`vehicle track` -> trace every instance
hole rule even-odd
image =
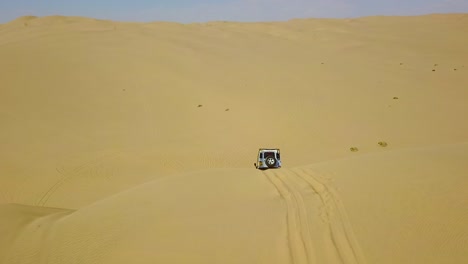
[[[88,168],[97,166],[106,160],[118,157],[115,153],[110,155],[106,155],[90,161],[86,162],[74,167],[73,169],[67,170],[62,167],[56,167],[57,172],[60,176],[58,180],[49,188],[47,190],[35,204],[37,206],[45,206],[54,193],[59,190],[62,186],[64,184],[72,178],[80,175],[80,173]]]
[[[355,264],[362,264],[366,263],[365,259],[357,242],[343,206],[336,191],[316,173],[311,171],[300,168],[290,169],[281,169],[281,171],[265,171],[264,174],[276,188],[286,203],[287,209],[288,236],[292,262],[293,264],[330,263]],[[324,210],[323,214],[322,221],[319,220],[317,210]]]
[[[314,175],[315,173],[298,167],[297,169],[290,170],[309,184],[311,188],[315,190],[327,209],[326,213],[331,231],[332,238],[336,245],[337,251],[339,253],[343,263],[351,263],[362,264],[366,262],[357,240],[355,237],[353,230],[348,218],[344,207],[342,204],[338,194],[335,189],[330,187],[322,178]]]
[[[286,203],[287,209],[288,236],[289,242],[289,247],[291,254],[292,261],[294,264],[311,263],[314,258],[312,241],[308,225],[307,211],[304,204],[304,200],[300,192],[291,187],[280,174],[273,172],[265,172],[266,177],[268,177]]]

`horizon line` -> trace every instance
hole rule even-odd
[[[90,19],[100,21],[116,22],[125,23],[151,23],[162,22],[180,24],[201,24],[218,22],[247,23],[261,23],[284,22],[299,20],[319,19],[340,20],[344,20],[364,18],[381,17],[421,17],[425,16],[448,15],[466,15],[468,18],[468,12],[437,12],[435,13],[429,13],[410,15],[387,14],[365,15],[360,16],[338,17],[299,17],[286,19],[270,20],[211,20],[204,21],[182,22],[171,20],[151,20],[143,21],[118,19],[102,18],[87,16],[63,15],[58,14],[46,15],[42,16],[34,15],[29,15],[19,16],[9,21],[5,22],[0,22],[0,25],[8,24],[22,19],[27,19],[32,20],[32,19],[55,18],[75,18]]]

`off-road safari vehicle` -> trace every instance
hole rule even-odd
[[[257,159],[257,163],[254,163],[254,166],[258,169],[265,170],[263,169],[276,168],[281,168],[280,150],[278,149],[274,149],[260,148],[258,152]]]

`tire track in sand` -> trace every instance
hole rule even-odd
[[[67,170],[63,167],[56,167],[56,171],[60,177],[55,183],[51,185],[41,197],[35,204],[37,206],[45,206],[54,193],[61,188],[63,184],[64,184],[72,178],[80,175],[80,173],[88,168],[95,167],[107,160],[113,159],[117,157],[117,154],[112,153],[112,154],[105,155],[90,161],[85,162],[77,166],[70,170]]]
[[[316,263],[315,259],[313,243],[310,234],[308,217],[307,216],[307,212],[303,198],[300,192],[293,188],[290,183],[286,183],[286,179],[281,174],[273,172],[264,172],[265,175],[276,188],[283,199],[285,200],[287,208],[287,218],[289,247],[291,254],[292,263],[297,264],[305,264]]]
[[[287,211],[287,226],[289,247],[291,254],[292,263],[297,264],[301,264],[305,263],[309,264],[322,262],[327,263],[358,264],[365,264],[366,262],[358,243],[354,235],[343,206],[335,190],[329,186],[324,180],[314,173],[301,169],[281,169],[281,171],[264,171],[265,175],[275,187],[286,203]],[[320,210],[317,204],[321,204],[321,207],[324,211],[324,219],[320,222],[316,211],[312,212],[310,210]],[[330,251],[326,252],[321,252],[327,247]],[[313,230],[320,233],[311,233]],[[312,197],[310,193],[315,193]],[[305,193],[309,192],[309,196]]]
[[[327,185],[323,179],[304,169],[298,168],[296,169],[290,170],[299,178],[305,181],[318,195],[326,211],[326,217],[329,225],[331,238],[337,251],[343,264],[362,264],[366,263],[365,259],[358,242],[354,235],[353,230],[347,216],[346,212],[336,191],[336,190]]]

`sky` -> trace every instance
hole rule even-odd
[[[468,13],[468,0],[164,0],[72,0],[0,0],[0,23],[4,23],[26,15],[42,16],[55,15],[92,17],[92,18],[128,21],[148,22],[153,21],[170,21],[183,23],[217,21],[281,21],[296,18],[347,18],[378,15],[417,15],[435,13]]]

